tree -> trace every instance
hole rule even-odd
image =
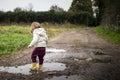
[[[21,12],[23,10],[19,7],[18,7],[14,9],[14,12]]]
[[[91,0],[73,0],[73,1],[69,10],[67,11],[70,12],[77,13],[86,12],[90,12],[88,13],[93,14],[92,5],[92,4]]]
[[[101,24],[105,26],[111,28],[109,27],[114,27],[116,30],[115,26],[119,27],[120,29],[120,0],[93,0],[95,1],[95,5],[98,6],[98,11],[99,9],[98,13],[99,11],[98,16],[100,23]]]
[[[64,12],[64,9],[57,6],[58,5],[53,5],[50,7],[50,11],[57,12]]]
[[[4,21],[5,15],[4,17],[5,13],[6,12],[0,11],[0,22],[4,22]]]
[[[33,7],[32,3],[29,3],[28,7],[28,11],[32,11]]]

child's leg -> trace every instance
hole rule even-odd
[[[38,56],[39,60],[39,65],[38,70],[40,70],[41,72],[42,68],[42,67],[44,59],[43,60],[44,55],[40,55]]]
[[[44,60],[45,59],[43,59],[45,54],[43,55],[38,55],[39,61],[39,65],[42,65]]]
[[[42,70],[42,66],[44,59],[43,59],[45,55],[45,53],[46,51],[44,47],[41,47],[40,52],[38,56],[39,60],[39,65],[38,70]]]
[[[39,61],[39,65],[42,65],[44,60],[43,58],[44,58],[46,50],[45,51],[45,47],[41,47],[40,49],[40,53],[38,55]]]
[[[36,62],[37,54],[37,50],[36,47],[32,53],[31,57],[32,63],[36,63],[37,61]]]
[[[32,64],[30,68],[31,69],[33,70],[36,69],[36,64],[37,60],[36,62],[37,52],[38,52],[36,48],[33,50],[31,57],[32,63]]]

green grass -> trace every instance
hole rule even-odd
[[[28,31],[29,31],[27,27],[15,26],[0,26],[0,57],[2,55],[6,55],[19,50],[22,48],[23,48],[30,42],[31,36]]]
[[[13,25],[9,26],[0,26],[0,56],[7,55],[8,55],[14,52],[18,51],[23,48],[27,47],[30,42],[31,42],[32,38],[32,34],[29,33],[29,26],[20,26]],[[79,26],[68,24],[53,24],[55,25],[51,24],[42,24],[42,26],[46,29],[48,37],[49,37],[50,40],[51,38],[56,36],[60,33],[65,31],[74,30],[79,30],[82,28]]]
[[[102,27],[97,27],[93,28],[94,31],[101,36],[106,39],[110,42],[115,44],[120,45],[120,33],[107,29],[103,29]]]

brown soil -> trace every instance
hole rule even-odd
[[[49,60],[45,60],[45,62],[57,62],[64,63],[67,65],[67,69],[63,71],[49,72],[46,72],[40,73],[42,76],[37,75],[39,74],[30,75],[14,74],[2,72],[0,72],[0,80],[36,80],[44,80],[44,78],[56,76],[60,76],[65,75],[67,76],[72,75],[77,75],[83,78],[81,79],[84,80],[120,80],[120,47],[110,43],[106,40],[97,35],[97,34],[90,29],[88,28],[89,29],[80,30],[75,30],[61,33],[61,34],[54,38],[50,40],[49,40],[47,48],[52,48],[65,49],[66,51],[66,57],[60,56],[58,54],[58,57],[47,59]],[[22,65],[31,63],[30,57],[33,49],[28,49],[26,48],[16,53],[14,53],[11,55],[6,56],[4,57],[0,57],[0,66],[11,66]],[[69,79],[72,80],[74,79]],[[50,80],[52,80],[51,78]],[[59,80],[58,78],[57,80]],[[67,78],[66,80],[68,80]]]

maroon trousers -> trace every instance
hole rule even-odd
[[[31,57],[33,63],[36,63],[38,61],[36,60],[38,56],[39,61],[39,65],[42,65],[44,60],[43,58],[44,58],[46,52],[46,48],[44,47],[36,47],[33,51]]]

